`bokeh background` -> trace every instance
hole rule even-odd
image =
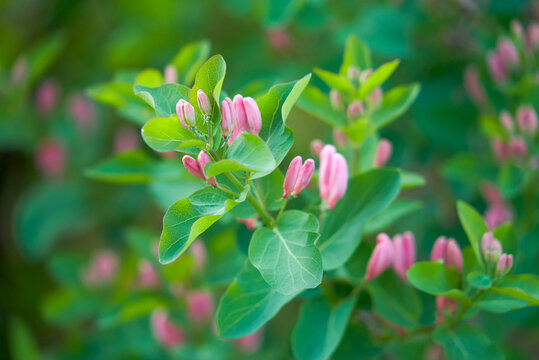
[[[439,234],[455,236],[461,243],[466,241],[455,213],[455,199],[465,199],[483,212],[487,206],[475,183],[449,176],[448,163],[458,154],[490,154],[488,139],[482,135],[478,121],[479,111],[469,99],[462,82],[467,64],[475,64],[484,78],[488,77],[485,62],[486,51],[495,47],[497,39],[508,32],[513,18],[527,24],[539,17],[539,3],[525,0],[365,0],[209,0],[191,1],[165,0],[143,1],[115,0],[0,0],[0,359],[34,349],[52,358],[159,358],[160,351],[148,330],[148,317],[125,315],[122,311],[132,299],[132,286],[144,259],[159,268],[148,243],[157,241],[165,206],[189,192],[188,186],[179,190],[169,183],[121,186],[101,183],[85,176],[85,170],[118,151],[138,148],[150,153],[140,137],[140,125],[130,117],[92,99],[92,88],[115,79],[131,79],[138,71],[150,67],[163,70],[184,44],[205,40],[211,45],[211,54],[222,54],[228,64],[224,88],[230,93],[244,89],[257,94],[276,82],[297,79],[316,67],[337,71],[347,36],[354,33],[370,47],[376,65],[399,57],[401,64],[390,83],[399,84],[420,81],[423,90],[408,113],[381,133],[395,144],[390,164],[423,174],[428,186],[408,192],[407,197],[422,201],[422,207],[393,225],[395,231],[413,230],[419,240],[420,252],[425,256]],[[497,314],[483,318],[485,331],[494,339],[512,339],[510,351],[526,359],[535,346],[539,335],[537,312],[528,309],[505,317]],[[113,249],[121,258],[121,285],[107,291],[107,307],[95,299],[101,297],[81,289],[83,268],[98,249]],[[221,285],[228,282],[242,265],[242,249],[234,249],[238,261],[211,258],[203,278],[192,264],[161,272],[168,282]],[[331,143],[331,132],[327,126],[296,107],[288,121],[297,138],[291,154],[309,154],[309,142],[315,137]],[[286,313],[295,311],[293,306],[266,329],[264,349],[258,358],[289,358],[288,344],[275,335],[292,328]],[[218,341],[210,329],[196,333],[191,356],[185,358],[214,358],[231,356],[226,343]],[[528,251],[523,267],[537,270],[537,227],[533,214],[517,228]],[[150,296],[151,301],[135,303],[129,311],[138,315],[146,307],[175,300]],[[324,89],[324,84],[314,76],[312,83]],[[525,216],[524,207],[518,207],[516,217]],[[525,195],[513,199],[516,204],[524,201]],[[496,99],[503,108],[504,99]]]

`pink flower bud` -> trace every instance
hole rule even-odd
[[[36,96],[36,105],[38,110],[41,114],[46,115],[52,111],[56,104],[60,94],[60,90],[59,86],[55,81],[51,80],[47,80],[41,84],[37,91]]]
[[[348,139],[346,135],[343,131],[336,129],[334,129],[333,133],[333,137],[336,145],[339,147],[343,147],[346,143],[348,140]]]
[[[255,217],[247,219],[242,219],[238,218],[237,221],[242,223],[250,230],[254,230],[255,228],[257,218],[255,215]]]
[[[511,31],[518,37],[522,37],[524,32],[521,22],[516,19],[513,19],[510,24]]]
[[[386,270],[393,263],[394,255],[394,249],[391,240],[388,235],[384,233],[377,234],[377,243],[370,258],[368,262],[367,267],[366,281],[369,281],[378,276]]]
[[[331,211],[339,199],[343,197],[346,191],[348,182],[348,168],[347,163],[344,157],[341,154],[337,153],[332,156],[331,174],[329,182],[329,186],[330,190],[328,198],[328,207]]]
[[[511,114],[506,110],[502,110],[499,117],[500,121],[500,123],[504,128],[509,133],[513,131],[513,120]]]
[[[64,145],[58,140],[54,139],[50,139],[39,145],[35,154],[35,166],[45,177],[52,178],[57,178],[61,176],[64,171],[65,163],[66,162]]]
[[[522,131],[527,132],[534,135],[537,130],[538,124],[538,119],[536,111],[533,107],[528,105],[529,106],[522,106],[518,108],[517,115],[517,121]]]
[[[81,94],[77,94],[70,97],[69,102],[69,111],[71,115],[76,121],[79,130],[83,131],[92,131],[96,124],[96,116],[95,109],[92,102],[87,98]]]
[[[138,281],[141,286],[148,288],[155,288],[159,283],[158,277],[154,268],[149,261],[145,260],[141,260],[138,264]]]
[[[347,111],[347,115],[349,119],[354,119],[358,117],[360,115],[364,113],[364,108],[362,103],[358,100],[354,100],[348,107]]]
[[[237,119],[237,125],[239,132],[248,132],[249,130],[246,111],[244,104],[244,99],[241,94],[240,96],[239,94],[234,97],[233,102],[235,108]]]
[[[231,99],[227,97],[223,100],[221,104],[222,122],[221,121],[223,135],[226,139],[230,134],[233,129],[236,121],[236,115],[233,103]]]
[[[200,269],[201,269],[205,268],[207,261],[207,253],[206,248],[203,242],[199,239],[198,239],[193,242],[189,248],[192,254],[195,261],[195,266]]]
[[[375,159],[375,166],[378,167],[385,165],[391,156],[393,149],[392,143],[389,140],[385,139],[381,139],[378,145],[378,146]]]
[[[139,134],[134,130],[130,127],[124,126],[118,130],[115,135],[114,140],[114,152],[117,153],[135,149],[138,148],[138,140]]]
[[[240,132],[238,123],[237,121],[234,127],[231,135],[227,142],[230,147],[234,141],[238,136],[242,136]]]
[[[494,153],[497,159],[502,162],[505,161],[510,154],[510,150],[509,145],[505,143],[498,139],[494,139],[491,141],[491,145],[494,151]]]
[[[254,333],[237,339],[236,341],[239,349],[242,353],[248,354],[252,354],[256,352],[260,347],[262,343],[263,329],[261,329]]]
[[[480,187],[480,190],[483,196],[487,203],[492,204],[496,204],[505,202],[502,196],[494,184],[487,184]]]
[[[182,330],[179,326],[174,324],[170,322],[168,314],[165,311],[157,309],[158,310],[154,310],[151,316],[151,326],[154,337],[162,346],[167,347],[173,347],[179,345],[184,342],[185,336]]]
[[[531,53],[539,48],[539,24],[535,23],[531,23],[528,27],[527,32],[527,43],[528,49],[529,49]]]
[[[313,159],[307,159],[301,168],[293,191],[295,195],[299,195],[304,188],[309,184],[315,168],[315,163]]]
[[[286,173],[283,185],[283,198],[286,198],[292,194],[293,190],[298,178],[301,168],[302,164],[302,160],[301,156],[297,156],[291,161]]]
[[[447,238],[444,236],[440,236],[435,242],[432,249],[430,258],[432,262],[441,259],[445,261],[446,256],[447,242]]]
[[[320,157],[320,154],[324,146],[324,144],[321,140],[317,139],[311,141],[310,146],[311,152],[314,156],[319,157]]]
[[[450,238],[447,243],[446,256],[446,260],[445,262],[448,267],[452,267],[456,269],[460,272],[462,272],[463,263],[463,259],[461,251],[459,246],[454,239]]]
[[[377,86],[368,97],[367,100],[369,107],[373,109],[377,109],[382,103],[383,97],[383,92],[381,88]]]
[[[249,128],[251,134],[258,135],[262,127],[262,120],[260,111],[256,102],[253,98],[249,97],[243,98],[243,100],[247,121]]]
[[[330,101],[332,106],[334,110],[342,110],[344,105],[342,98],[338,90],[334,89],[333,88],[330,92]]]
[[[182,162],[186,169],[193,175],[201,179],[206,180],[205,176],[202,172],[200,168],[199,163],[195,159],[188,155],[184,155],[182,159]]]
[[[164,82],[168,84],[171,83],[177,83],[178,79],[178,76],[177,71],[175,66],[170,64],[165,67],[164,74]]]
[[[468,94],[472,100],[476,105],[482,105],[486,102],[486,98],[485,91],[480,81],[478,73],[476,68],[472,65],[468,65],[465,71],[464,76],[464,85]]]
[[[197,92],[197,100],[198,106],[200,110],[204,115],[209,116],[212,114],[212,108],[210,100],[206,94],[201,88]]]
[[[497,47],[499,55],[504,63],[515,68],[520,65],[520,60],[519,55],[516,48],[512,42],[508,39],[500,39],[498,42]]]
[[[197,324],[201,324],[207,322],[212,315],[213,311],[213,301],[209,293],[203,292],[192,292],[187,295],[187,301],[188,313],[189,317],[193,323]]]
[[[494,238],[492,232],[487,232],[482,236],[481,245],[481,249],[484,257],[487,262],[496,262],[500,256],[502,252],[502,248],[501,244],[498,240]]]
[[[499,83],[505,81],[507,77],[507,71],[506,66],[503,60],[499,54],[495,52],[489,52],[487,56],[487,62],[490,73],[494,81]]]
[[[360,75],[360,79],[359,79],[361,84],[363,84],[367,79],[369,77],[372,75],[373,71],[372,69],[367,69],[363,71],[362,71]]]
[[[507,254],[503,253],[505,254],[501,254],[498,260],[497,265],[496,272],[498,276],[508,272],[512,267],[513,263],[513,257],[511,254]]]
[[[526,142],[523,137],[518,136],[514,136],[516,137],[511,138],[508,146],[509,148],[509,152],[512,156],[519,157],[523,157],[527,155],[528,151]]]
[[[180,99],[176,105],[176,112],[179,118],[180,123],[187,129],[189,129],[189,125],[195,127],[195,114],[194,107],[188,102],[182,99]]]
[[[213,177],[209,179],[206,178],[204,170],[207,163],[211,162],[211,160],[207,152],[203,151],[200,151],[198,157],[198,163],[204,180],[207,180],[214,188],[217,186],[215,177]]]
[[[489,229],[494,229],[498,226],[512,219],[512,215],[511,211],[507,208],[505,204],[501,203],[497,203],[490,206],[486,211],[484,215],[484,219],[486,224]]]
[[[289,48],[292,44],[291,39],[287,30],[283,28],[274,28],[272,29],[268,29],[267,32],[268,39],[271,45],[275,50],[280,51],[284,51]]]
[[[82,272],[82,278],[84,283],[89,286],[99,285],[108,283],[115,277],[119,263],[117,255],[112,250],[97,250],[92,256],[87,267]]]
[[[414,235],[410,232],[405,232],[404,235],[396,235],[393,239],[394,257],[393,266],[397,274],[401,277],[403,281],[406,281],[406,273],[409,268],[415,263],[415,257],[416,249]]]
[[[459,303],[455,300],[447,298],[441,296],[437,296],[436,299],[437,313],[437,317],[436,321],[439,325],[443,323],[445,311],[448,310],[450,314],[454,314]]]
[[[330,178],[332,170],[332,160],[333,156],[336,152],[335,146],[331,145],[325,145],[320,153],[320,158],[319,181],[320,195],[324,202],[328,198],[330,190]]]

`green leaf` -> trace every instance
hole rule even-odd
[[[301,360],[321,360],[328,359],[336,349],[345,333],[350,315],[356,302],[356,297],[350,297],[333,306],[324,297],[306,301],[301,307],[298,320],[294,329],[292,336],[293,347],[296,357]]]
[[[342,76],[346,76],[350,66],[355,66],[361,70],[365,70],[371,68],[371,54],[369,49],[364,42],[354,35],[349,35],[346,42],[343,60],[343,62],[340,69],[340,73]]]
[[[315,74],[323,80],[329,87],[337,90],[348,100],[352,100],[355,90],[351,83],[350,83],[345,76],[328,71],[317,68],[314,69]]]
[[[195,133],[183,127],[180,122],[177,115],[173,115],[168,117],[158,117],[150,120],[142,127],[142,136],[146,143],[153,149],[160,152],[165,152],[173,150],[194,147],[199,147],[201,148],[205,146],[205,141],[199,140]]]
[[[495,238],[500,241],[504,253],[511,254],[516,258],[519,254],[518,247],[518,240],[517,236],[513,227],[510,223],[505,223],[496,228],[493,232]]]
[[[488,232],[488,228],[485,223],[482,217],[473,207],[462,201],[457,201],[457,207],[458,215],[461,223],[467,235],[479,265],[483,266],[483,260],[481,254],[480,245],[481,239],[484,233]]]
[[[85,175],[93,179],[115,183],[132,184],[146,183],[151,181],[154,176],[155,165],[155,161],[151,159],[149,155],[142,150],[138,149],[117,154],[110,158],[86,170]]]
[[[165,84],[157,87],[151,87],[140,85],[135,85],[134,89],[134,93],[154,109],[159,117],[167,117],[176,114],[176,104],[180,99],[189,100],[189,93],[190,89],[185,86],[176,84]]]
[[[175,202],[167,211],[163,220],[163,229],[160,240],[159,251],[160,262],[164,264],[168,264],[180,256],[196,238],[222,217],[222,216],[244,200],[249,189],[246,187],[240,197],[241,198],[235,199],[224,191],[209,186],[194,193],[188,197]]]
[[[473,271],[468,274],[466,278],[469,284],[474,287],[477,288],[481,289],[485,289],[489,288],[492,284],[492,280],[490,276],[477,271]]]
[[[367,289],[371,297],[374,310],[384,318],[394,324],[408,328],[417,327],[421,313],[421,303],[416,290],[406,284],[392,271],[385,271],[382,275],[372,280],[367,283]]]
[[[176,68],[178,76],[178,83],[183,84],[190,85],[195,77],[197,71],[208,57],[210,53],[211,46],[210,42],[206,40],[189,43],[183,46],[174,58],[171,63]]]
[[[163,84],[163,77],[160,71],[152,68],[148,68],[140,72],[137,76],[135,80],[135,86],[140,85],[146,87],[154,88],[159,86]]]
[[[502,195],[506,198],[511,198],[519,194],[523,189],[526,183],[526,177],[524,171],[519,167],[511,163],[505,163],[500,170],[497,181],[498,187]]]
[[[280,294],[270,287],[264,280],[257,269],[247,261],[245,266],[236,279],[227,289],[220,301],[216,315],[216,322],[219,335],[225,338],[236,338],[246,336],[255,332],[259,329],[268,321],[275,316],[280,309],[288,302],[294,298],[297,294],[287,295]]]
[[[312,86],[307,86],[298,101],[298,106],[311,115],[325,122],[331,126],[340,127],[344,126],[346,123],[346,116],[344,110],[342,111],[335,110],[331,104],[329,97],[316,87]]]
[[[201,66],[196,75],[194,84],[189,95],[189,102],[200,112],[197,100],[197,93],[201,88],[209,98],[212,106],[212,120],[215,124],[220,118],[219,103],[221,90],[226,72],[226,63],[221,55],[215,55],[209,59]]]
[[[496,282],[495,287],[492,288],[491,291],[529,302],[529,305],[539,306],[539,276],[532,274],[520,274],[522,275],[508,276]]]
[[[401,171],[401,184],[403,189],[407,189],[425,186],[426,182],[425,178],[421,175],[416,173],[411,172]]]
[[[439,262],[418,262],[411,267],[407,272],[408,281],[416,288],[432,295],[441,296],[465,302],[469,302],[468,298],[459,288],[461,277],[459,273],[454,269],[450,268]]]
[[[260,272],[266,282],[279,293],[289,295],[305,289],[317,287],[321,283],[323,270],[321,254],[314,243],[318,237],[318,221],[315,216],[298,210],[290,210],[283,213],[273,229],[265,228],[260,228],[254,233],[249,246],[249,260]]]
[[[358,89],[358,95],[361,100],[365,99],[374,89],[382,85],[393,73],[396,69],[400,62],[400,60],[395,60],[384,64],[374,71],[367,79]]]
[[[459,325],[456,329],[452,330],[442,327],[438,327],[433,334],[433,338],[435,342],[443,346],[445,354],[450,360],[477,360],[481,359],[488,360],[504,359],[503,353],[493,345],[488,337],[481,332],[467,325]]]
[[[219,161],[208,164],[206,168],[207,177],[215,176],[226,172],[243,171],[268,172],[275,170],[275,162],[272,154],[264,141],[256,135],[246,133],[238,137],[227,151],[224,159]]]
[[[257,100],[257,104],[261,112],[262,120],[262,128],[259,136],[264,140],[271,151],[275,160],[275,166],[279,165],[290,149],[293,143],[293,136],[292,132],[285,124],[287,118],[293,106],[309,82],[311,75],[310,73],[299,80],[273,86],[265,95]]]
[[[487,162],[471,154],[459,154],[454,156],[443,164],[443,176],[451,180],[454,180],[475,186],[479,185],[487,180],[496,181],[497,166],[495,164]]]
[[[283,201],[282,197],[284,177],[281,171],[277,167],[273,172],[266,176],[258,180],[260,189],[264,202],[269,210],[279,210],[282,205]]]
[[[345,263],[360,243],[361,235],[366,221],[387,207],[397,196],[400,191],[400,180],[399,171],[379,168],[356,176],[349,180],[348,189],[345,195],[329,213],[324,223],[318,245],[322,255],[325,270],[335,269]]]
[[[9,334],[9,346],[11,358],[14,360],[37,360],[42,358],[40,354],[37,346],[27,325],[22,320],[15,318],[10,321]]]
[[[474,303],[474,308],[490,312],[497,313],[503,313],[515,310],[526,307],[528,305],[528,301],[520,299],[507,295],[496,292],[493,287],[486,292],[481,295]]]
[[[365,225],[363,230],[363,234],[374,234],[384,230],[394,223],[394,222],[403,217],[420,209],[422,205],[420,202],[414,201],[396,201],[387,207],[387,208],[371,218]]]

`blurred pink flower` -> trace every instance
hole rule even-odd
[[[138,148],[138,133],[134,131],[131,127],[122,127],[116,132],[114,140],[114,152],[119,153],[117,152],[122,152]]]
[[[484,88],[480,81],[478,72],[476,68],[472,65],[468,65],[465,71],[464,76],[464,85],[468,94],[472,100],[476,105],[480,106],[484,105],[486,101],[486,97]]]
[[[39,145],[35,154],[35,165],[43,174],[45,176],[49,178],[57,178],[64,172],[66,157],[64,145],[59,139],[49,139]]]
[[[138,264],[138,283],[143,287],[150,288],[154,288],[158,286],[159,280],[155,269],[151,263],[147,260],[140,260]]]
[[[487,56],[487,65],[493,80],[499,83],[504,82],[507,78],[507,70],[506,65],[503,60],[501,56],[496,52],[489,52]]]
[[[292,41],[289,34],[287,30],[283,28],[272,28],[267,30],[267,36],[270,44],[275,50],[280,51],[284,51],[288,49],[292,45]]]
[[[375,158],[375,166],[378,167],[385,165],[391,156],[393,149],[392,143],[389,140],[385,139],[381,139],[379,142]]]
[[[394,253],[393,266],[396,273],[400,276],[403,281],[406,281],[406,273],[409,268],[415,263],[416,257],[416,247],[414,235],[408,231],[402,235],[398,234],[392,238],[393,244]]]
[[[436,299],[437,315],[436,319],[437,324],[442,324],[444,319],[444,315],[447,310],[450,314],[454,314],[458,305],[458,301],[440,296],[437,296]]]
[[[241,352],[248,354],[252,354],[258,351],[261,346],[263,338],[263,328],[252,334],[236,339],[237,346]]]
[[[43,82],[39,87],[36,94],[36,106],[40,114],[44,115],[48,115],[55,107],[57,102],[60,95],[60,88],[56,81],[50,79]]]
[[[150,319],[152,331],[155,339],[162,345],[166,347],[173,347],[182,344],[185,340],[185,336],[183,330],[179,326],[175,324],[170,321],[168,313],[163,310],[156,309],[153,312]]]
[[[488,207],[484,215],[485,222],[488,228],[491,230],[495,229],[498,226],[512,219],[512,214],[510,210],[502,203],[498,203],[492,205]]]
[[[169,83],[177,83],[178,79],[178,76],[176,68],[174,65],[168,65],[165,67],[164,74],[164,82],[168,84]]]
[[[195,262],[195,266],[200,269],[201,269],[205,268],[207,261],[207,251],[205,246],[201,239],[197,239],[191,244],[190,249],[190,250],[193,255]]]
[[[310,149],[312,154],[317,157],[320,157],[320,154],[325,144],[320,140],[319,139],[315,139],[311,141],[310,145]]]
[[[83,133],[87,132],[85,131],[93,130],[96,125],[96,117],[95,108],[92,103],[88,98],[81,94],[77,94],[70,97],[69,102],[69,111],[71,115],[75,119],[79,129]]]
[[[119,261],[116,253],[111,250],[102,249],[95,252],[92,256],[87,266],[82,269],[82,280],[86,285],[91,286],[109,283],[115,276],[119,265]]]
[[[377,243],[369,259],[367,266],[367,270],[365,280],[369,281],[383,273],[387,268],[393,264],[395,253],[393,244],[390,239],[388,235],[384,233],[377,234]]]
[[[198,292],[192,292],[187,294],[187,301],[188,313],[189,317],[193,323],[197,324],[201,324],[207,322],[213,314],[213,301],[210,294],[207,292],[196,291]]]
[[[248,229],[250,230],[254,230],[257,218],[258,217],[252,217],[254,218],[246,219],[242,219],[238,218],[237,221],[245,224]]]

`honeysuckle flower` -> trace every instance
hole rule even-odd
[[[353,81],[359,78],[361,74],[361,70],[358,67],[354,66],[349,66],[347,70],[347,78],[348,80]]]
[[[213,187],[217,187],[215,176],[209,179],[205,176],[204,172],[204,168],[207,163],[211,161],[210,157],[205,151],[201,151],[198,156],[198,160],[196,160],[189,155],[185,155],[182,159],[182,161],[186,169],[193,175],[197,177],[210,183]]]
[[[285,177],[283,184],[283,198],[286,198],[292,194],[295,185],[302,165],[302,160],[301,156],[296,156],[290,163],[287,171]]]
[[[510,155],[510,150],[509,145],[498,139],[494,139],[491,141],[491,145],[494,151],[494,153],[497,159],[502,162],[506,160]]]
[[[431,253],[431,261],[443,260],[445,265],[456,269],[461,273],[463,264],[462,254],[459,246],[455,240],[451,238],[447,239],[445,236],[441,236],[436,240]]]
[[[118,153],[138,148],[138,142],[139,134],[134,130],[130,127],[126,126],[122,126],[116,133],[114,139],[114,152]]]
[[[517,121],[520,128],[523,132],[530,133],[532,136],[536,133],[538,125],[538,119],[537,114],[535,110],[532,106],[529,105],[525,106],[521,106],[517,111]]]
[[[520,66],[520,60],[519,55],[514,44],[508,39],[503,38],[498,40],[497,48],[499,55],[504,62],[506,64],[514,68]]]
[[[70,114],[75,120],[79,130],[83,131],[87,131],[91,130],[95,127],[97,118],[96,117],[95,109],[93,105],[88,98],[81,94],[75,94],[70,97],[69,100],[68,106]]]
[[[532,23],[528,26],[527,31],[527,45],[530,52],[532,52],[538,49],[539,47],[539,24],[535,23]]]
[[[177,71],[175,66],[171,64],[170,64],[166,66],[164,72],[164,82],[168,84],[171,83],[177,83],[178,79],[178,76]]]
[[[381,88],[377,86],[371,93],[368,97],[367,100],[369,107],[369,108],[374,109],[378,108],[381,104],[383,99],[383,92]]]
[[[196,324],[200,324],[204,323],[208,321],[212,315],[213,311],[213,301],[210,294],[206,292],[198,291],[194,292],[188,293],[186,298],[188,311],[188,315],[191,321]]]
[[[263,328],[252,334],[236,339],[236,343],[239,349],[243,353],[248,354],[252,354],[256,352],[261,347],[263,335]]]
[[[507,71],[506,66],[503,60],[500,55],[496,52],[489,52],[487,56],[487,62],[488,68],[492,77],[494,81],[499,83],[505,81],[507,77]]]
[[[343,147],[346,143],[348,140],[348,138],[344,132],[340,130],[336,129],[333,131],[333,135],[335,143],[338,147]]]
[[[331,89],[330,94],[330,100],[332,107],[336,110],[342,110],[344,106],[344,104],[341,96],[338,90],[334,89]]]
[[[216,179],[215,177],[211,177],[210,179],[207,178],[204,173],[204,169],[207,163],[209,163],[211,160],[207,152],[204,151],[200,151],[198,157],[198,163],[204,180],[208,181],[213,187],[216,187]]]
[[[119,262],[116,253],[110,250],[97,250],[92,256],[87,267],[82,270],[82,279],[85,284],[91,286],[108,283],[115,277]]]
[[[151,263],[147,260],[141,260],[138,264],[138,283],[142,286],[147,288],[151,288],[155,287],[159,284],[159,280],[156,272],[154,268]]]
[[[242,219],[238,218],[237,221],[242,223],[250,230],[254,230],[256,223],[257,218],[255,215],[255,217],[247,219]]]
[[[320,157],[320,154],[325,144],[320,140],[318,139],[314,139],[316,140],[312,140],[310,144],[310,149],[312,154],[317,157]]]
[[[512,213],[504,203],[496,203],[489,206],[486,211],[483,217],[487,226],[490,230],[494,229],[498,226],[512,219]]]
[[[464,73],[464,85],[468,94],[472,100],[476,105],[482,105],[486,103],[486,98],[485,91],[482,84],[481,84],[477,70],[473,65],[468,65]]]
[[[188,102],[181,98],[176,105],[176,112],[178,116],[179,120],[183,127],[189,130],[189,126],[195,127],[195,111],[193,106]]]
[[[409,268],[415,263],[416,257],[416,248],[414,235],[410,232],[406,232],[402,235],[399,234],[393,237],[393,243],[394,255],[393,266],[396,273],[400,276],[403,281],[406,281],[406,273]]]
[[[58,178],[64,171],[66,159],[65,161],[66,154],[63,143],[57,139],[49,139],[39,145],[35,153],[35,157],[34,159],[36,168],[45,176],[49,178]]]
[[[386,139],[381,139],[379,142],[375,158],[375,166],[378,167],[385,165],[391,156],[393,149],[392,143],[388,140]]]
[[[344,196],[348,182],[348,169],[346,161],[342,155],[338,153],[333,145],[325,145],[320,154],[320,166],[319,181],[320,195],[323,201],[326,201],[330,210],[333,209],[337,201]]]
[[[480,186],[480,190],[483,196],[487,203],[492,204],[502,203],[505,201],[504,200],[502,196],[498,190],[495,185],[487,183],[487,184]]]
[[[513,264],[513,256],[514,255],[502,253],[504,254],[501,254],[498,260],[496,269],[496,273],[498,276],[502,275],[506,273],[512,268]]]
[[[373,71],[372,69],[366,69],[361,72],[359,79],[361,84],[362,84],[366,81],[368,77],[372,75]]]
[[[514,127],[513,122],[513,120],[511,114],[506,110],[502,110],[500,113],[499,117],[500,123],[504,128],[507,132],[511,133],[512,132]]]
[[[287,30],[280,27],[268,29],[266,33],[268,37],[269,42],[274,49],[278,51],[284,51],[292,45],[292,41]]]
[[[259,134],[262,127],[262,120],[260,111],[256,102],[253,98],[249,97],[245,97],[247,98],[243,98],[243,102],[244,106],[250,133],[255,135]]]
[[[361,101],[359,100],[355,100],[348,106],[347,111],[347,115],[349,119],[354,119],[356,118],[363,113],[364,113],[364,107]]]
[[[150,323],[151,321],[151,326],[154,337],[162,346],[169,347],[173,347],[179,345],[185,341],[185,336],[183,330],[179,326],[175,324],[170,321],[169,316],[164,310],[157,309],[152,312]]]
[[[198,106],[200,110],[204,115],[209,116],[212,114],[212,108],[210,100],[206,94],[201,88],[197,92],[197,100]]]
[[[516,137],[511,138],[508,145],[510,155],[517,157],[522,157],[527,155],[528,151],[527,145],[525,139],[519,136],[514,136]]]
[[[46,115],[52,111],[56,104],[60,95],[60,88],[58,84],[53,80],[45,80],[40,86],[37,91],[36,96],[36,105],[38,110],[41,114]]]
[[[231,132],[234,128],[236,121],[236,114],[235,110],[234,105],[231,99],[227,97],[222,101],[221,105],[222,121],[221,123],[223,135],[225,139],[229,137]]]
[[[325,145],[322,149],[320,153],[320,158],[319,181],[320,195],[323,200],[325,200],[328,198],[330,190],[329,183],[331,172],[332,158],[335,153],[336,155],[336,148],[332,145]]]
[[[203,242],[199,239],[198,239],[193,242],[189,248],[192,254],[195,261],[195,266],[200,269],[204,269],[206,265],[207,261],[207,253],[206,248]]]
[[[299,195],[304,188],[308,185],[311,179],[314,172],[315,167],[315,163],[313,159],[307,159],[302,166],[300,171],[296,182],[294,187],[293,194]]]
[[[384,233],[377,234],[377,243],[373,251],[367,265],[366,280],[368,281],[378,276],[382,273],[389,267],[393,264],[394,258],[394,247],[392,242],[388,235]]]
[[[500,242],[496,239],[494,237],[492,232],[488,232],[483,235],[481,241],[481,248],[483,256],[487,262],[493,263],[497,261],[500,256],[502,252],[502,247]]]

